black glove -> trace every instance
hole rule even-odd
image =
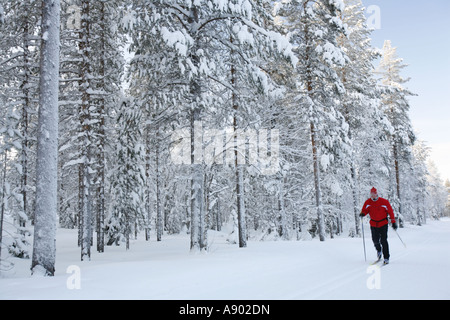
[[[360,216],[362,218],[366,215],[364,213],[360,213],[359,217]]]
[[[395,230],[397,230],[398,226],[396,222],[395,222],[393,223],[392,224],[392,228]]]

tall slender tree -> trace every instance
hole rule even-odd
[[[91,85],[91,69],[90,40],[91,42],[90,32],[91,14],[90,1],[81,0],[81,18],[80,41],[79,45],[82,59],[80,69],[81,80],[79,85],[81,94],[80,115],[81,141],[81,157],[79,186],[80,202],[81,240],[81,260],[90,259],[91,251],[93,207],[92,198],[93,191],[92,184],[92,162],[93,140],[92,123],[91,94],[92,90]]]
[[[117,142],[115,146],[116,161],[113,176],[112,186],[114,195],[112,216],[109,219],[108,229],[109,245],[121,239],[125,240],[126,249],[129,249],[133,229],[137,232],[138,223],[143,217],[143,199],[145,170],[143,166],[144,160],[144,153],[141,141],[142,131],[139,126],[141,115],[141,111],[131,100],[124,100],[121,105],[117,117]]]
[[[391,40],[386,40],[383,47],[383,52],[382,59],[379,66],[379,71],[382,75],[382,84],[386,90],[382,97],[382,109],[387,116],[393,129],[390,139],[392,150],[392,156],[395,179],[395,193],[399,216],[400,227],[403,227],[402,190],[401,171],[404,164],[409,161],[411,153],[411,147],[414,143],[416,138],[409,117],[409,104],[408,97],[414,95],[403,85],[410,80],[402,77],[400,73],[407,65],[403,64],[403,59],[397,57],[396,48],[391,46]]]
[[[315,193],[315,209],[317,213],[317,227],[320,240],[325,242],[325,221],[322,194],[321,169],[326,170],[331,161],[334,157],[333,148],[342,148],[341,144],[347,143],[344,121],[338,109],[335,107],[339,100],[339,96],[344,90],[341,82],[335,70],[335,66],[345,65],[346,58],[337,42],[338,37],[345,31],[340,15],[344,7],[343,2],[330,0],[316,1],[305,0],[303,1],[290,1],[280,14],[285,17],[286,26],[292,35],[292,40],[296,46],[296,52],[299,60],[296,73],[296,81],[299,85],[297,101],[304,110],[307,117],[310,134],[313,174]]]
[[[21,168],[18,176],[19,184],[16,191],[21,194],[15,211],[19,218],[19,226],[24,227],[27,220],[33,218],[30,209],[32,203],[29,199],[33,196],[34,182],[31,178],[34,173],[34,168],[30,168],[34,162],[35,144],[35,133],[36,119],[34,115],[37,107],[38,93],[39,47],[39,37],[37,33],[39,29],[40,2],[35,0],[28,0],[20,2],[5,2],[4,23],[1,44],[3,53],[0,60],[0,77],[7,86],[8,96],[7,100],[20,108],[21,119],[20,124],[21,137],[20,162],[16,166]]]
[[[58,102],[60,31],[60,0],[42,0],[42,14],[40,82],[37,162],[36,167],[36,203],[33,254],[31,268],[33,274],[39,274],[53,276],[55,271],[55,257],[57,198],[57,174],[58,144]]]
[[[352,142],[352,149],[349,161],[350,176],[348,188],[352,189],[352,200],[356,234],[360,236],[360,191],[358,187],[358,177],[360,158],[360,149],[373,147],[377,149],[384,148],[378,137],[384,135],[385,127],[382,120],[383,116],[380,110],[380,101],[379,97],[381,93],[375,77],[373,64],[380,54],[371,46],[371,31],[367,25],[362,2],[358,0],[345,0],[346,7],[342,14],[343,21],[348,27],[347,36],[342,35],[338,39],[338,43],[345,51],[348,57],[347,64],[337,70],[346,92],[342,97],[341,111],[349,127],[349,137]],[[372,144],[368,139],[374,141]]]

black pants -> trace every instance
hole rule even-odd
[[[373,227],[371,227],[372,239],[374,244],[377,251],[378,252],[382,251],[383,253],[384,259],[389,259],[390,256],[389,251],[389,247],[387,239],[388,237],[388,225],[386,225],[379,228]]]

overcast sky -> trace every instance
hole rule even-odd
[[[410,82],[404,85],[419,96],[410,98],[411,110],[410,116],[414,128],[418,133],[418,138],[425,141],[428,146],[432,148],[431,157],[438,168],[443,180],[450,179],[450,27],[450,0],[429,0],[425,1],[413,0],[363,0],[365,7],[379,8],[380,14],[379,28],[373,32],[372,40],[375,47],[382,48],[384,40],[391,40],[393,46],[397,48],[397,54],[409,66],[403,70],[403,78],[411,77]],[[367,12],[368,17],[374,17],[375,13]]]

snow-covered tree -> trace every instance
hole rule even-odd
[[[91,87],[91,74],[92,70],[91,63],[90,45],[91,37],[91,29],[90,25],[92,20],[90,1],[85,0],[81,0],[81,10],[80,37],[79,48],[81,57],[80,70],[80,81],[79,88],[81,96],[80,111],[80,136],[81,140],[80,147],[81,147],[79,191],[80,197],[80,209],[81,249],[81,260],[90,259],[90,249],[92,245],[91,241],[92,235],[93,199],[92,175],[93,143],[92,116],[91,101],[90,95],[93,89]]]
[[[396,188],[395,190],[396,202],[400,218],[400,226],[402,226],[402,214],[404,213],[402,209],[402,185],[401,176],[402,166],[409,161],[411,153],[411,147],[416,139],[409,117],[409,104],[408,97],[414,95],[403,85],[409,80],[402,77],[400,73],[407,65],[403,64],[403,59],[397,57],[396,48],[391,46],[391,41],[386,40],[383,47],[383,52],[379,67],[379,71],[381,74],[381,82],[385,89],[382,99],[382,110],[386,115],[393,129],[389,137],[392,149],[392,159],[394,171]]]
[[[344,65],[347,58],[337,42],[338,37],[346,32],[340,16],[345,4],[341,1],[328,0],[320,1],[305,1],[289,1],[281,13],[285,20],[286,27],[290,32],[298,59],[295,81],[298,85],[296,102],[304,111],[305,119],[310,131],[311,153],[315,194],[315,209],[317,213],[317,228],[320,240],[325,241],[325,223],[321,171],[326,171],[332,163],[345,153],[346,146],[349,142],[347,135],[348,126],[343,116],[336,107],[339,103],[339,96],[343,93],[344,89],[336,71],[335,67]]]
[[[61,154],[60,167],[60,223],[68,227],[80,227],[79,241],[84,256],[89,256],[90,240],[95,229],[97,236],[97,251],[104,252],[104,223],[108,198],[108,162],[111,154],[110,150],[115,124],[114,118],[120,95],[124,61],[123,52],[124,37],[119,27],[122,1],[98,1],[94,2],[75,0],[64,4],[63,8],[61,70],[61,133],[60,150]]]
[[[427,165],[429,174],[428,179],[428,186],[427,191],[429,196],[426,207],[429,213],[429,216],[433,219],[438,219],[444,217],[446,204],[448,195],[446,188],[438,170],[434,162],[428,159]]]
[[[409,192],[409,198],[406,202],[408,206],[404,209],[412,213],[410,216],[412,222],[416,223],[419,225],[426,224],[428,214],[428,210],[426,207],[426,199],[429,195],[428,175],[429,175],[427,164],[430,148],[426,146],[425,142],[417,139],[412,147],[412,153],[411,168],[405,177],[406,185]]]
[[[38,97],[39,41],[38,33],[41,2],[36,0],[27,0],[18,2],[10,1],[5,1],[3,9],[2,39],[0,41],[0,78],[3,83],[7,84],[4,88],[8,102],[14,105],[21,117],[19,125],[22,146],[20,150],[19,163],[21,169],[18,177],[18,191],[22,196],[16,209],[18,214],[28,218],[19,220],[20,226],[24,227],[27,220],[32,218],[32,202],[34,186],[33,175],[34,175],[35,129],[37,117],[35,117]]]
[[[20,119],[19,115],[15,113],[11,105],[4,103],[4,107],[0,113],[0,195],[0,259],[3,246],[8,248],[10,252],[12,247],[18,241],[11,242],[5,245],[3,238],[4,222],[7,216],[13,215],[11,211],[9,198],[14,197],[14,190],[11,189],[11,184],[8,178],[13,170],[9,170],[9,167],[13,167],[11,154],[16,153],[21,148],[20,139],[21,138],[18,127]]]
[[[4,16],[5,14],[4,9],[2,4],[0,2],[0,25],[4,23]]]
[[[201,151],[193,147],[203,145],[202,129],[207,123],[205,115],[215,99],[211,92],[211,81],[216,82],[232,91],[229,81],[224,81],[224,75],[230,78],[231,70],[224,74],[222,50],[233,50],[247,63],[247,69],[252,71],[253,78],[256,82],[267,83],[268,75],[262,71],[264,59],[253,59],[257,50],[264,51],[267,46],[288,56],[290,45],[287,40],[277,33],[267,29],[268,7],[261,1],[250,2],[246,1],[184,1],[169,0],[156,2],[138,1],[132,11],[137,18],[129,20],[140,26],[144,25],[147,33],[157,39],[156,44],[163,42],[167,58],[162,61],[170,73],[176,72],[177,76],[172,78],[171,83],[176,79],[179,84],[185,87],[182,98],[180,101],[185,119],[189,121],[191,148],[191,225],[191,250],[203,250],[207,247],[205,222],[206,214],[204,193],[205,165]],[[239,219],[241,228],[241,246],[245,246],[245,215],[242,209]],[[168,80],[161,80],[162,85]],[[146,48],[140,48],[139,53]]]
[[[144,167],[144,148],[141,142],[142,134],[142,130],[139,126],[142,113],[133,101],[127,100],[123,100],[117,114],[117,141],[115,145],[115,151],[116,159],[112,175],[113,201],[112,211],[107,221],[107,229],[108,245],[115,243],[117,244],[119,240],[124,240],[126,244],[126,249],[129,249],[132,231],[137,229],[144,220],[144,211],[143,200],[145,168]]]
[[[374,73],[374,60],[379,57],[378,51],[371,46],[371,31],[367,26],[364,7],[360,0],[346,0],[342,18],[347,27],[347,36],[341,35],[338,39],[338,43],[348,57],[346,65],[336,68],[346,92],[341,98],[340,110],[349,126],[348,131],[352,150],[346,167],[350,169],[350,176],[346,182],[345,189],[351,189],[352,203],[356,234],[360,236],[360,223],[359,218],[361,198],[361,190],[368,190],[370,185],[378,185],[379,181],[375,181],[363,172],[383,167],[382,158],[368,155],[382,154],[385,147],[382,138],[387,130],[388,122],[380,111],[380,93]],[[386,178],[386,174],[378,171],[376,176]],[[363,182],[362,187],[358,180]],[[367,192],[363,191],[365,197]]]
[[[108,200],[107,188],[109,183],[107,179],[108,170],[108,152],[112,142],[108,137],[114,123],[113,116],[121,97],[124,66],[123,48],[126,39],[120,27],[120,19],[124,1],[120,0],[110,1],[103,0],[92,2],[91,7],[91,38],[90,42],[91,80],[90,85],[91,89],[90,96],[92,112],[91,117],[94,146],[92,157],[92,168],[95,173],[93,180],[93,209],[96,219],[97,251],[104,252],[104,222],[106,214],[106,204]]]
[[[34,124],[30,126],[31,118],[30,113],[34,112],[37,89],[37,82],[33,76],[37,69],[39,51],[36,44],[36,25],[39,18],[29,15],[37,10],[36,2],[30,3],[26,1],[22,3],[6,2],[0,4],[0,144],[0,174],[1,224],[0,228],[3,232],[3,220],[10,222],[15,231],[7,233],[7,237],[0,240],[2,247],[6,248],[13,256],[27,258],[31,249],[27,236],[29,232],[27,223],[32,217],[30,208],[33,185],[30,173],[34,171],[31,165],[34,159],[30,146],[33,135],[30,131]]]
[[[182,107],[182,95],[186,93],[187,81],[179,74],[176,53],[167,49],[164,39],[153,32],[148,32],[154,25],[148,5],[149,1],[132,1],[132,11],[125,13],[122,23],[129,36],[131,41],[129,50],[132,54],[128,70],[128,76],[129,88],[127,92],[141,109],[142,118],[140,124],[143,130],[143,139],[145,143],[145,203],[147,224],[145,228],[146,238],[149,240],[152,216],[152,212],[156,212],[156,231],[157,241],[161,240],[164,229],[165,199],[164,195],[170,192],[165,187],[176,181],[168,169],[171,163],[167,160],[169,148],[168,137],[173,126],[177,126],[177,118]],[[177,213],[178,207],[170,210]]]
[[[447,195],[446,210],[446,216],[449,217],[450,217],[450,181],[448,178],[445,182],[445,186],[447,191]]]
[[[58,102],[60,31],[60,0],[42,0],[42,13],[40,81],[39,108],[38,136],[36,175],[36,202],[33,253],[31,268],[33,274],[53,276],[55,271],[55,247],[57,204],[57,170],[58,148]]]

